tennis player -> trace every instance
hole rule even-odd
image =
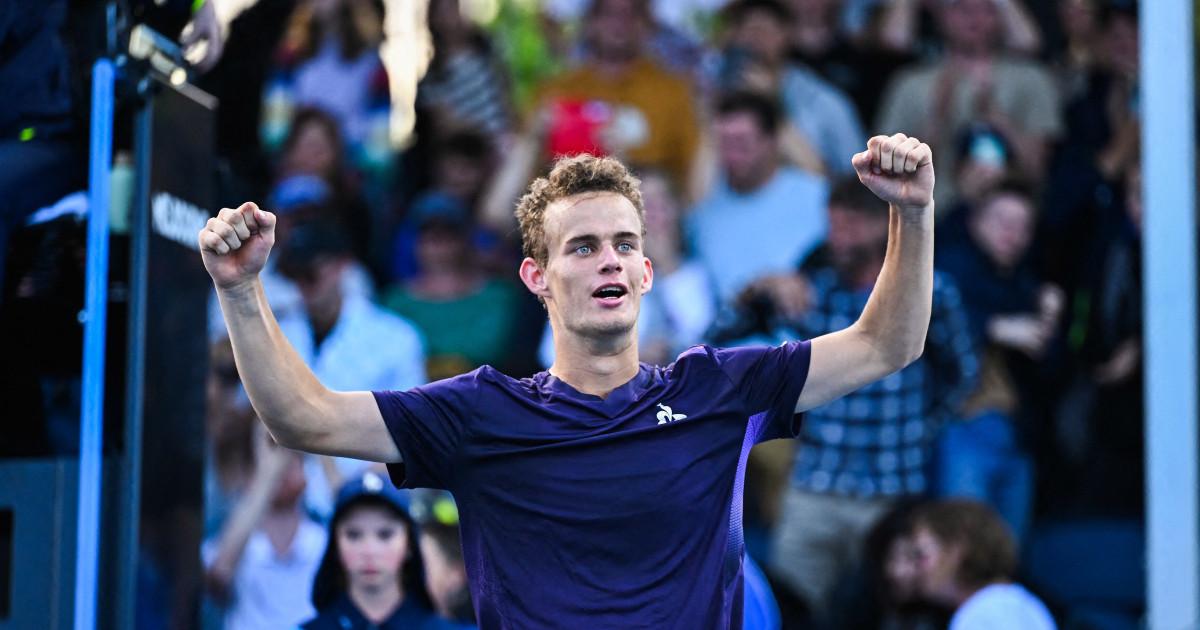
[[[639,363],[636,326],[641,298],[653,288],[653,265],[643,254],[644,220],[639,184],[616,159],[581,156],[560,160],[547,177],[535,180],[517,208],[525,256],[518,273],[525,286],[544,303],[553,329],[556,360],[547,372],[517,380],[486,366],[463,375],[400,392],[334,392],[321,385],[289,345],[269,309],[259,277],[275,238],[275,216],[251,203],[221,210],[198,235],[203,261],[214,282],[232,341],[237,365],[253,406],[279,444],[303,451],[385,462],[396,485],[449,489],[457,499],[466,564],[480,628],[741,628],[742,613],[742,489],[746,455],[758,441],[797,436],[801,413],[903,368],[921,354],[930,317],[932,286],[934,173],[930,148],[915,138],[874,136],[852,162],[862,183],[891,206],[887,259],[862,316],[846,329],[808,341],[791,341],[776,347],[690,348],[666,368]]]

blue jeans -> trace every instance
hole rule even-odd
[[[1012,420],[1004,413],[989,411],[964,421],[950,423],[943,428],[937,443],[937,470],[935,481],[936,493],[941,497],[954,497],[974,499],[988,504],[995,508],[1009,525],[1019,542],[1023,540],[1029,527],[1033,488],[1033,472],[1031,459],[1019,448]]]

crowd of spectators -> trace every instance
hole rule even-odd
[[[1019,563],[1041,524],[1072,519],[1141,519],[1142,457],[1138,12],[1135,0],[546,0],[540,3],[505,2],[483,20],[455,0],[431,0],[425,13],[433,53],[415,94],[416,136],[400,149],[389,142],[390,80],[380,57],[389,2],[378,0],[264,0],[234,21],[225,57],[201,84],[236,104],[220,112],[219,149],[233,173],[220,205],[235,206],[248,195],[279,216],[279,240],[264,278],[267,296],[291,344],[323,383],[335,389],[403,389],[491,364],[513,376],[529,376],[554,360],[543,310],[514,280],[521,253],[512,210],[525,185],[558,157],[581,152],[614,155],[630,165],[642,180],[655,289],[643,302],[639,331],[643,361],[664,364],[692,344],[775,343],[839,330],[858,317],[880,270],[888,236],[888,209],[853,179],[850,158],[874,134],[904,132],[932,145],[938,177],[936,269],[932,319],[924,356],[909,368],[807,414],[796,444],[756,448],[747,475],[748,600],[762,603],[750,628],[1048,628],[1080,618],[1071,601],[1038,600],[1036,580]],[[212,308],[204,559],[210,624],[227,627],[357,627],[403,618],[415,627],[461,627],[473,622],[452,498],[434,493],[396,492],[378,465],[283,452],[262,435],[239,383],[217,308]],[[237,71],[252,52],[261,71]]]

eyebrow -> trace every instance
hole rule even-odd
[[[592,234],[582,234],[570,238],[565,241],[565,246],[569,246],[575,244],[579,244],[591,242],[596,242],[602,240],[599,236]],[[612,240],[640,240],[641,235],[633,232],[623,231],[611,235]]]

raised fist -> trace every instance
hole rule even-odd
[[[891,136],[875,136],[869,139],[866,151],[856,154],[852,158],[852,163],[861,182],[882,200],[904,209],[921,209],[932,205],[935,180],[931,148],[917,139],[899,133]]]
[[[263,268],[275,240],[276,215],[258,208],[253,202],[246,202],[236,209],[223,208],[216,217],[210,218],[198,237],[203,263],[218,289],[233,288],[253,280]]]

